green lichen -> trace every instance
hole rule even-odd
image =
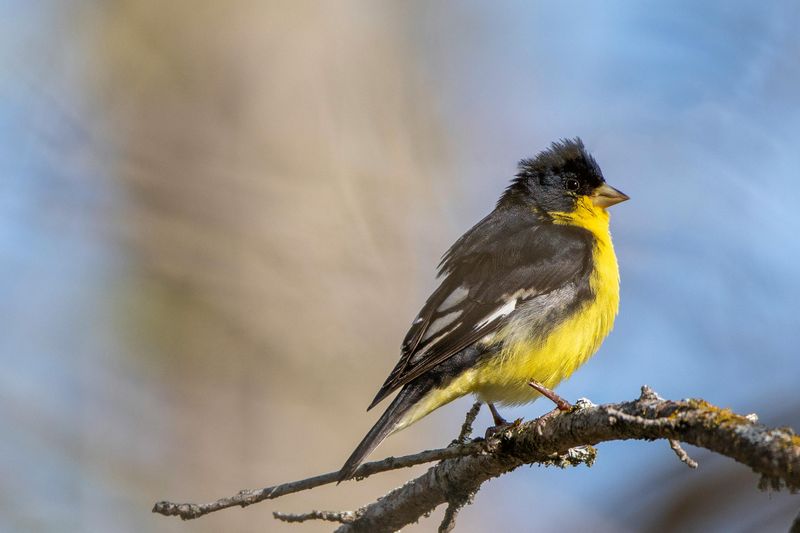
[[[717,407],[701,399],[692,399],[688,401],[689,406],[706,414],[707,421],[705,427],[723,427],[733,425],[737,426],[744,425],[750,425],[754,423],[751,420],[734,412],[730,409]]]
[[[794,434],[794,431],[790,428],[781,428],[777,429],[782,433],[779,441],[779,445],[786,449],[787,452],[796,454],[800,454],[800,436]]]

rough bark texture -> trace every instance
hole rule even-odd
[[[750,418],[714,406],[702,400],[668,401],[660,398],[646,387],[637,401],[600,406],[580,405],[570,413],[553,417],[540,425],[535,421],[525,423],[500,435],[493,451],[482,456],[457,458],[440,463],[421,476],[358,511],[356,520],[339,528],[338,533],[395,531],[417,520],[457,494],[476,491],[484,481],[511,471],[524,464],[550,462],[553,458],[573,447],[613,440],[638,439],[642,440],[673,439],[709,449],[748,465],[761,476],[761,487],[800,489],[800,438],[789,428],[771,429],[753,422]]]
[[[800,533],[800,513],[798,513],[798,514],[794,521],[792,525],[789,533]]]
[[[301,480],[259,489],[245,489],[230,497],[203,504],[185,503],[176,503],[165,501],[157,502],[151,511],[167,516],[178,516],[185,520],[198,518],[207,514],[231,507],[246,507],[252,504],[336,482],[340,473],[336,471]],[[353,479],[361,479],[377,473],[443,460],[449,458],[479,453],[484,446],[479,442],[472,442],[462,446],[426,451],[403,457],[389,457],[383,460],[362,464],[353,475]]]
[[[521,465],[534,463],[564,465],[592,462],[595,453],[590,445],[606,441],[634,439],[644,440],[669,439],[695,445],[720,453],[748,466],[761,476],[760,487],[800,489],[800,438],[789,428],[772,429],[756,423],[754,417],[737,415],[729,410],[716,407],[702,400],[668,401],[661,398],[644,386],[640,398],[634,401],[597,406],[582,400],[569,412],[512,426],[487,440],[477,439],[469,444],[392,460],[400,466],[423,461],[414,458],[425,454],[429,457],[447,457],[421,476],[392,491],[375,502],[353,512],[341,513],[346,519],[337,531],[341,533],[395,531],[419,519],[444,503],[460,505],[469,500],[485,481],[512,471]],[[242,491],[250,497],[241,498],[237,496],[208,504],[177,504],[160,501],[152,511],[189,519],[233,505],[243,506],[290,492],[279,488],[292,485],[310,488],[328,482],[329,475],[314,477],[315,484],[307,480],[256,491]],[[356,477],[389,469],[383,461],[362,466]],[[329,518],[336,513],[314,512],[301,515],[302,519]],[[454,513],[452,519],[442,526],[451,530]]]

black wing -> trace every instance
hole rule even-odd
[[[440,286],[434,291],[413,323],[403,343],[401,358],[370,405],[370,409],[391,393],[466,348],[506,325],[519,303],[554,290],[590,274],[593,238],[587,230],[571,226],[555,225],[525,208],[503,209],[498,208],[459,239],[444,256],[439,268],[439,275],[444,277]]]

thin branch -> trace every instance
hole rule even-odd
[[[672,439],[668,439],[669,445],[681,462],[685,463],[689,468],[695,469],[699,466],[697,462],[691,458],[688,454],[682,447],[679,441]]]
[[[473,429],[473,424],[481,408],[481,402],[475,402],[469,411],[468,411],[458,437],[453,444],[466,444],[471,436]]]
[[[455,527],[457,516],[461,509],[467,505],[471,504],[477,492],[477,488],[475,492],[452,494],[439,527],[439,533],[450,533]]]
[[[296,523],[314,520],[319,520],[343,523],[352,523],[357,517],[357,513],[349,511],[324,511],[314,510],[309,512],[297,514],[277,512],[273,512],[274,518],[289,523]],[[481,402],[476,402],[467,413],[458,437],[450,446],[452,447],[467,443],[473,429],[472,425],[480,411]],[[455,525],[455,517],[460,509],[471,501],[472,494],[468,498],[450,502],[446,511],[444,520],[439,532],[451,532]]]
[[[395,531],[418,519],[449,500],[451,493],[478,489],[485,481],[512,471],[523,464],[547,463],[559,452],[577,445],[624,439],[673,439],[692,444],[723,454],[749,466],[762,476],[761,485],[778,488],[782,485],[794,490],[800,489],[800,438],[787,428],[772,429],[754,423],[749,419],[699,400],[669,401],[660,399],[649,388],[643,387],[641,397],[637,401],[601,406],[590,406],[586,401],[568,413],[552,417],[543,423],[531,421],[499,434],[500,444],[490,453],[445,461],[431,468],[424,474],[357,511],[359,518],[338,528],[338,533]]]
[[[455,528],[456,518],[458,513],[468,502],[466,501],[459,504],[455,502],[450,502],[447,507],[442,521],[438,530],[439,533],[450,533]]]
[[[304,522],[310,520],[319,520],[336,522],[341,523],[352,523],[357,517],[357,513],[349,511],[315,511],[317,510],[306,513],[296,514],[273,512],[273,517],[278,520],[290,523],[295,523]]]
[[[152,512],[168,516],[178,516],[185,520],[194,519],[216,511],[236,506],[245,507],[263,501],[337,482],[339,478],[339,471],[324,474],[301,480],[259,489],[245,489],[233,496],[202,504],[186,503],[177,503],[166,501],[157,502],[153,507]],[[404,468],[426,463],[439,461],[483,452],[485,444],[482,440],[459,446],[454,446],[442,449],[430,450],[402,457],[390,457],[383,460],[362,464],[350,479],[362,479],[377,473]]]
[[[789,533],[800,533],[800,512],[799,512],[792,525],[789,531]]]
[[[646,440],[670,439],[699,446],[732,458],[750,467],[761,476],[760,487],[800,489],[800,439],[788,428],[772,429],[755,423],[752,419],[698,400],[671,401],[660,399],[650,388],[643,387],[641,397],[635,401],[596,406],[587,401],[579,401],[571,411],[510,427],[486,441],[478,439],[468,444],[365,464],[356,471],[354,477],[362,478],[375,473],[433,461],[442,461],[421,476],[353,513],[356,519],[339,527],[341,533],[364,531],[376,532],[397,530],[427,514],[438,506],[475,493],[486,480],[505,474],[524,464],[574,465],[594,460],[593,445],[605,441],[632,439]],[[337,481],[336,472],[300,481],[257,490],[243,491],[235,496],[207,504],[178,504],[159,501],[153,512],[189,519],[232,506],[243,506]]]
[[[448,503],[443,519],[439,527],[439,533],[449,533],[454,529],[457,515],[461,508],[470,503],[474,497],[475,492],[458,497],[454,496]],[[479,413],[482,403],[478,401],[474,403],[470,410],[467,413],[458,437],[451,445],[465,444],[471,436],[473,429],[473,424]]]
[[[455,506],[451,503],[447,507],[442,521],[439,526],[438,533],[450,533],[455,527],[455,519],[461,507]]]

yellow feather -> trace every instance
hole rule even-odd
[[[463,395],[474,393],[483,401],[505,404],[519,404],[531,402],[539,396],[527,383],[533,378],[552,390],[595,353],[612,328],[619,307],[619,277],[618,266],[609,230],[609,215],[605,209],[594,205],[588,197],[581,197],[574,212],[551,213],[556,223],[580,226],[592,232],[596,240],[593,252],[593,272],[589,282],[594,296],[545,338],[538,338],[531,332],[520,339],[505,343],[501,353],[475,368],[465,372],[444,388],[433,390],[414,407],[399,424],[396,431],[408,426],[437,408]],[[495,340],[507,338],[513,332],[501,330]]]

